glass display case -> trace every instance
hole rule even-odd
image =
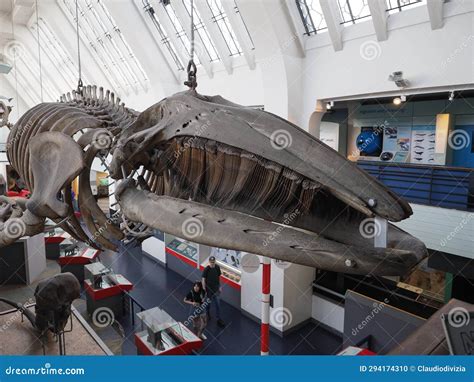
[[[423,301],[427,305],[432,305],[436,302],[440,303],[444,303],[446,299],[445,292],[446,294],[446,273],[442,271],[436,270],[428,267],[428,262],[426,258],[414,269],[413,269],[409,275],[402,277],[397,286],[419,294],[419,301]]]
[[[112,271],[112,270],[103,265],[101,262],[93,262],[95,263],[88,264],[84,266],[85,280],[88,280],[94,289],[103,289],[117,284],[116,275]]]
[[[60,254],[61,257],[77,256],[80,254],[81,248],[81,247],[78,242],[72,239],[65,239],[65,240],[61,242],[59,246]]]
[[[240,283],[241,277],[241,264],[242,252],[238,251],[225,249],[221,248],[211,248],[211,256],[215,257],[217,262],[221,269],[222,275],[236,283]],[[204,266],[207,266],[208,260]]]
[[[146,346],[151,354],[156,355],[171,351],[187,343],[199,341],[197,337],[181,323],[176,321],[165,311],[157,307],[138,313],[137,316],[140,320],[142,324],[142,331],[136,333],[136,339]]]
[[[189,242],[183,239],[175,238],[167,244],[167,247],[180,254],[196,262],[198,261],[198,249],[196,244]]]

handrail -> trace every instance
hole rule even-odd
[[[357,165],[382,183],[407,200],[414,203],[461,210],[468,211],[474,210],[474,169],[444,166],[422,165],[412,164],[371,162],[367,161],[358,161]]]
[[[365,164],[382,166],[387,167],[411,168],[420,169],[436,169],[448,171],[458,171],[473,172],[474,168],[438,165],[428,165],[408,163],[380,162],[382,161],[365,161],[361,159],[357,161],[357,164]]]

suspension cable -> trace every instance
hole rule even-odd
[[[187,67],[187,73],[188,79],[183,83],[187,86],[192,90],[195,90],[197,86],[197,67],[194,61],[195,39],[194,13],[194,0],[190,0],[191,8],[190,15],[191,23],[190,44],[191,42],[190,51],[190,58]]]
[[[15,74],[15,91],[16,97],[17,119],[18,120],[20,116],[19,101],[18,85],[17,70],[16,57],[17,53],[15,47],[13,47],[13,62]],[[16,43],[15,34],[14,21],[13,14],[14,4],[14,0],[11,0],[11,26],[13,41],[13,45],[17,44]]]
[[[191,12],[190,16],[191,24],[191,37],[190,60],[192,61],[194,60],[195,40],[194,20],[194,0],[191,0]]]
[[[42,102],[44,101],[43,94],[43,86],[42,69],[41,50],[40,37],[39,22],[38,1],[38,0],[35,1],[36,15],[36,22],[37,36],[38,52],[39,72],[40,87],[41,101]]]
[[[83,91],[82,72],[81,63],[80,42],[80,38],[79,21],[78,0],[75,0],[76,25],[77,45],[78,68],[78,81],[77,92],[82,95],[83,95]]]

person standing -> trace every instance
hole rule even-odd
[[[6,181],[3,175],[1,173],[0,175],[0,196],[6,195],[7,190],[7,186]]]
[[[205,290],[210,303],[206,304],[207,316],[208,320],[212,319],[211,318],[211,306],[215,306],[217,320],[217,324],[222,327],[225,326],[225,322],[222,319],[220,313],[220,295],[221,291],[220,282],[221,271],[220,267],[216,263],[216,259],[213,255],[209,259],[209,264],[204,270],[202,274],[202,284]]]
[[[204,305],[205,299],[205,292],[202,285],[201,281],[196,281],[193,285],[193,287],[184,299],[184,302],[192,306],[191,311],[191,318],[193,322],[193,328],[197,336],[205,341],[206,337],[203,333],[207,323],[206,310]]]

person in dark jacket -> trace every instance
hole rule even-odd
[[[5,195],[6,195],[7,189],[7,184],[5,179],[3,175],[1,173],[0,176],[0,196]]]
[[[209,321],[211,318],[211,306],[214,305],[216,310],[217,322],[218,326],[225,326],[225,322],[221,319],[220,310],[220,295],[221,291],[220,282],[221,271],[220,266],[216,264],[216,260],[214,256],[209,257],[209,264],[204,270],[202,274],[202,284],[206,292],[208,298],[211,302],[206,306],[207,312],[207,317]]]
[[[202,339],[206,339],[203,332],[207,324],[206,307],[206,301],[207,301],[205,292],[201,282],[197,281],[193,285],[191,290],[184,299],[184,302],[192,306],[191,311],[191,315],[190,317],[193,322],[193,328],[196,335]]]

